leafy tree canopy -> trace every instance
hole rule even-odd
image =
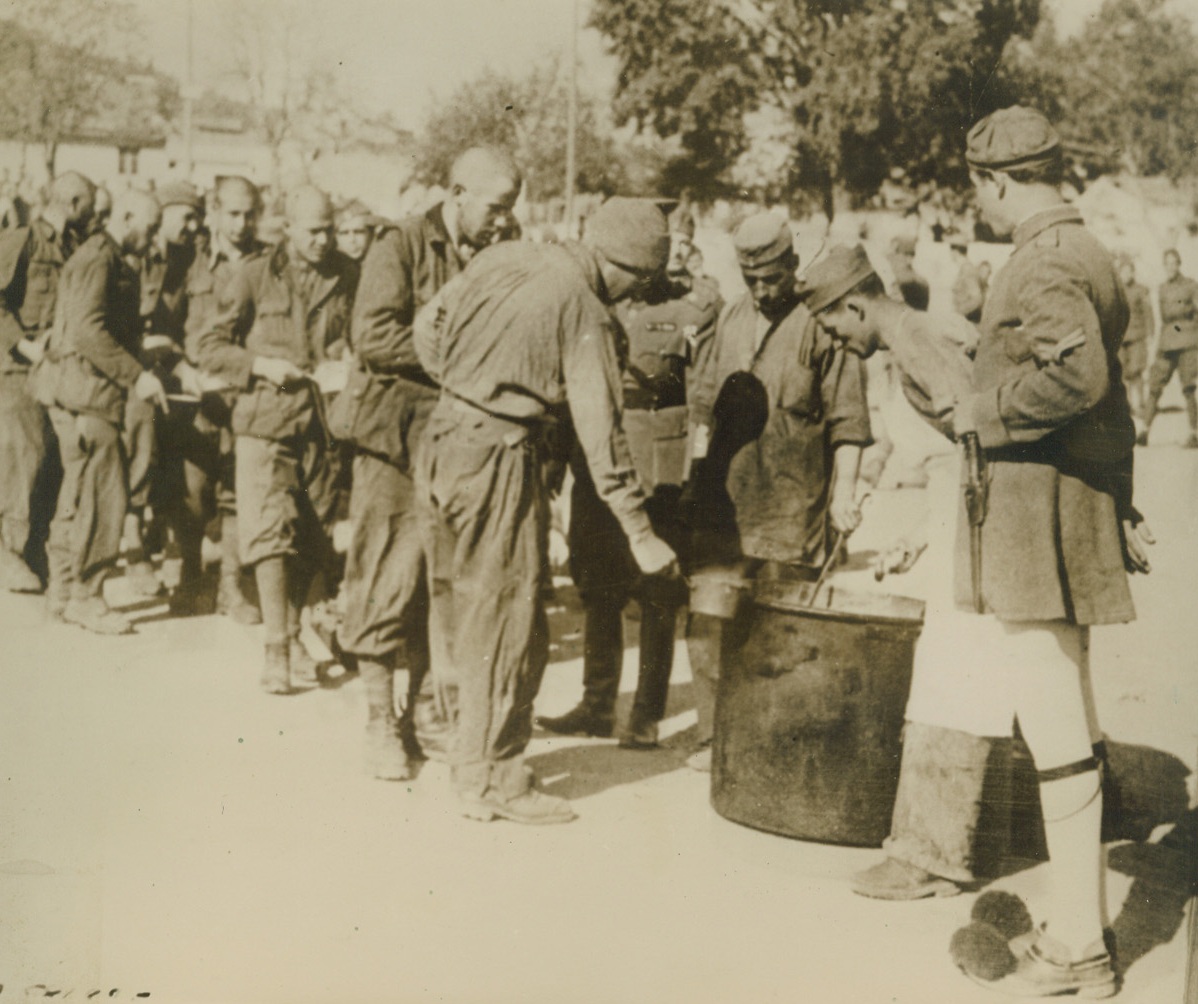
[[[787,197],[796,190],[816,196],[830,212],[833,191],[840,187],[861,198],[873,194],[887,177],[898,177],[912,185],[931,182],[958,184],[964,181],[963,136],[975,119],[1014,100],[1009,77],[1001,71],[1004,50],[1012,38],[1030,36],[1040,16],[1037,0],[595,0],[590,23],[604,34],[620,68],[615,101],[616,119],[681,141],[684,154],[667,170],[666,182],[701,199],[746,189],[732,182],[734,164],[754,145],[748,122],[769,111],[775,140],[788,151],[780,172],[756,180],[753,194],[768,198]]]
[[[417,175],[428,184],[444,184],[455,156],[472,145],[486,144],[509,150],[525,172],[529,198],[542,201],[560,196],[564,192],[567,124],[567,80],[556,59],[536,66],[521,77],[489,70],[462,86],[433,109],[421,135],[417,153]],[[605,130],[598,101],[580,95],[577,128],[576,185],[581,192],[610,193],[624,188],[627,177],[610,130]]]

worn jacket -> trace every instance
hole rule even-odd
[[[551,245],[509,241],[485,249],[425,307],[415,326],[415,347],[424,368],[442,385],[445,394],[518,425],[541,425],[568,411],[597,491],[630,539],[642,539],[651,533],[643,488],[634,468],[621,422],[621,377],[616,346],[616,324],[606,304],[603,280],[595,252],[580,244]]]
[[[982,532],[982,592],[987,607],[1006,621],[1067,619],[1082,624],[1121,622],[1135,617],[1122,558],[1120,516],[1130,513],[1134,432],[1117,356],[1128,320],[1128,305],[1109,253],[1084,227],[1078,211],[1064,205],[1035,215],[1015,229],[1013,256],[996,276],[983,315],[970,396],[960,403],[976,427],[987,461],[989,500]],[[965,607],[971,602],[967,520],[959,521],[956,598]]]
[[[349,321],[357,275],[356,266],[346,257],[335,252],[318,269],[310,271],[291,260],[285,244],[270,253],[247,262],[233,275],[210,326],[197,343],[199,366],[240,390],[231,418],[234,434],[280,440],[305,433],[320,408],[314,384],[306,382],[282,390],[251,374],[255,356],[286,359],[308,374],[319,364],[331,357],[331,349],[344,341]]]
[[[745,556],[788,563],[819,564],[823,560],[827,542],[829,497],[835,447],[848,444],[869,445],[871,436],[863,366],[858,358],[839,349],[801,303],[768,329],[759,347],[755,346],[760,317],[748,293],[724,309],[717,324],[713,353],[693,403],[695,420],[712,428],[709,463],[719,462],[721,439],[736,425],[734,453],[728,462],[726,487],[733,508],[740,549]],[[738,389],[734,400],[730,399],[732,386]]]
[[[718,313],[723,304],[713,283],[662,279],[643,300],[622,302],[616,311],[625,336],[622,354],[624,425],[635,465],[647,491],[652,492],[658,485],[680,486],[686,478],[689,391],[697,380],[696,367],[709,356]]]
[[[67,257],[62,236],[48,222],[38,219],[29,226],[0,231],[0,372],[22,372],[28,369],[29,363],[14,350],[23,339],[35,340],[50,328],[53,320],[60,276]]]
[[[350,338],[353,358],[348,382],[331,415],[338,438],[355,444],[359,448],[408,470],[424,418],[437,398],[435,385],[422,368],[413,343],[412,327],[416,314],[462,267],[462,261],[451,240],[439,204],[422,215],[409,218],[377,235],[366,255],[354,309]]]
[[[206,331],[210,329],[218,311],[220,298],[228,288],[233,276],[244,264],[270,253],[270,245],[257,241],[243,257],[231,260],[219,247],[218,242],[214,241],[208,246],[198,250],[188,272],[185,285],[187,306],[184,333],[185,356],[192,362],[197,361],[199,340]]]
[[[1165,281],[1159,288],[1159,299],[1162,324],[1159,351],[1173,351],[1185,349],[1198,348],[1198,282],[1180,274],[1176,279]]]
[[[139,310],[139,279],[137,271],[123,258],[116,242],[106,233],[97,233],[88,238],[64,265],[58,289],[57,317],[36,389],[39,400],[73,412],[95,416],[120,426],[127,394],[143,371],[139,358],[142,325]]]

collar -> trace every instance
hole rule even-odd
[[[588,285],[605,305],[610,305],[609,296],[602,274],[597,253],[587,245],[577,241],[565,241],[560,246],[571,257],[582,273]]]
[[[1016,226],[1012,236],[1016,250],[1023,247],[1046,230],[1054,226],[1067,223],[1083,224],[1083,218],[1079,210],[1072,204],[1064,203],[1058,206],[1035,213]]]

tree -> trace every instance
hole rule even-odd
[[[417,149],[417,175],[424,183],[445,184],[453,159],[468,147],[485,143],[510,151],[524,171],[529,199],[541,201],[561,196],[564,190],[567,101],[566,81],[555,58],[535,66],[525,76],[512,76],[489,70],[463,85],[431,111]],[[602,127],[598,103],[592,98],[580,97],[577,135],[576,184],[580,192],[609,193],[622,188],[625,176],[612,135]]]
[[[750,194],[733,183],[734,166],[753,146],[752,122],[768,122],[767,141],[788,152],[772,191],[754,193],[775,197],[802,192],[815,196],[829,214],[838,187],[861,199],[874,194],[885,179],[897,175],[912,186],[929,181],[962,185],[965,180],[961,151],[965,131],[978,117],[1012,100],[1013,94],[1000,65],[1009,40],[1030,34],[1039,18],[1038,0],[700,0],[595,0],[591,23],[603,33],[620,64],[616,98],[616,119],[681,141],[685,153],[668,172],[678,193],[704,199],[729,193]]]
[[[1062,42],[1049,23],[1041,27],[1031,43],[1015,53],[1012,70],[1028,97],[1055,120],[1075,158],[1094,171],[1120,167],[1139,175],[1166,175],[1173,180],[1198,173],[1198,43],[1190,20],[1168,12],[1161,0],[1107,0],[1100,12],[1077,37]]]
[[[58,147],[64,139],[78,132],[105,111],[127,106],[130,95],[113,92],[123,81],[125,65],[138,39],[133,9],[127,3],[95,3],[90,0],[24,0],[19,21],[0,21],[0,130],[6,135],[41,145],[47,173],[53,177]]]

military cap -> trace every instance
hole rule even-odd
[[[668,257],[670,241],[666,218],[659,208],[648,200],[615,196],[607,200],[587,218],[584,239],[586,243],[600,252],[612,263],[640,273],[653,273],[663,268]]]
[[[189,206],[198,211],[202,211],[204,207],[203,195],[197,187],[188,181],[183,180],[169,182],[159,187],[155,193],[160,206],[164,208],[171,205],[184,205]]]
[[[1047,163],[1060,156],[1061,148],[1060,137],[1046,117],[1035,109],[1016,105],[995,112],[975,124],[967,135],[966,158],[970,166],[998,170],[1034,166]]]
[[[806,302],[811,313],[816,313],[832,305],[864,280],[876,273],[863,246],[859,244],[852,247],[845,245],[834,245],[824,257],[810,267],[804,277],[804,288],[809,291]]]
[[[753,215],[742,222],[734,232],[733,241],[741,268],[757,268],[771,264],[789,252],[793,252],[793,237],[788,221],[772,213],[764,212]]]

